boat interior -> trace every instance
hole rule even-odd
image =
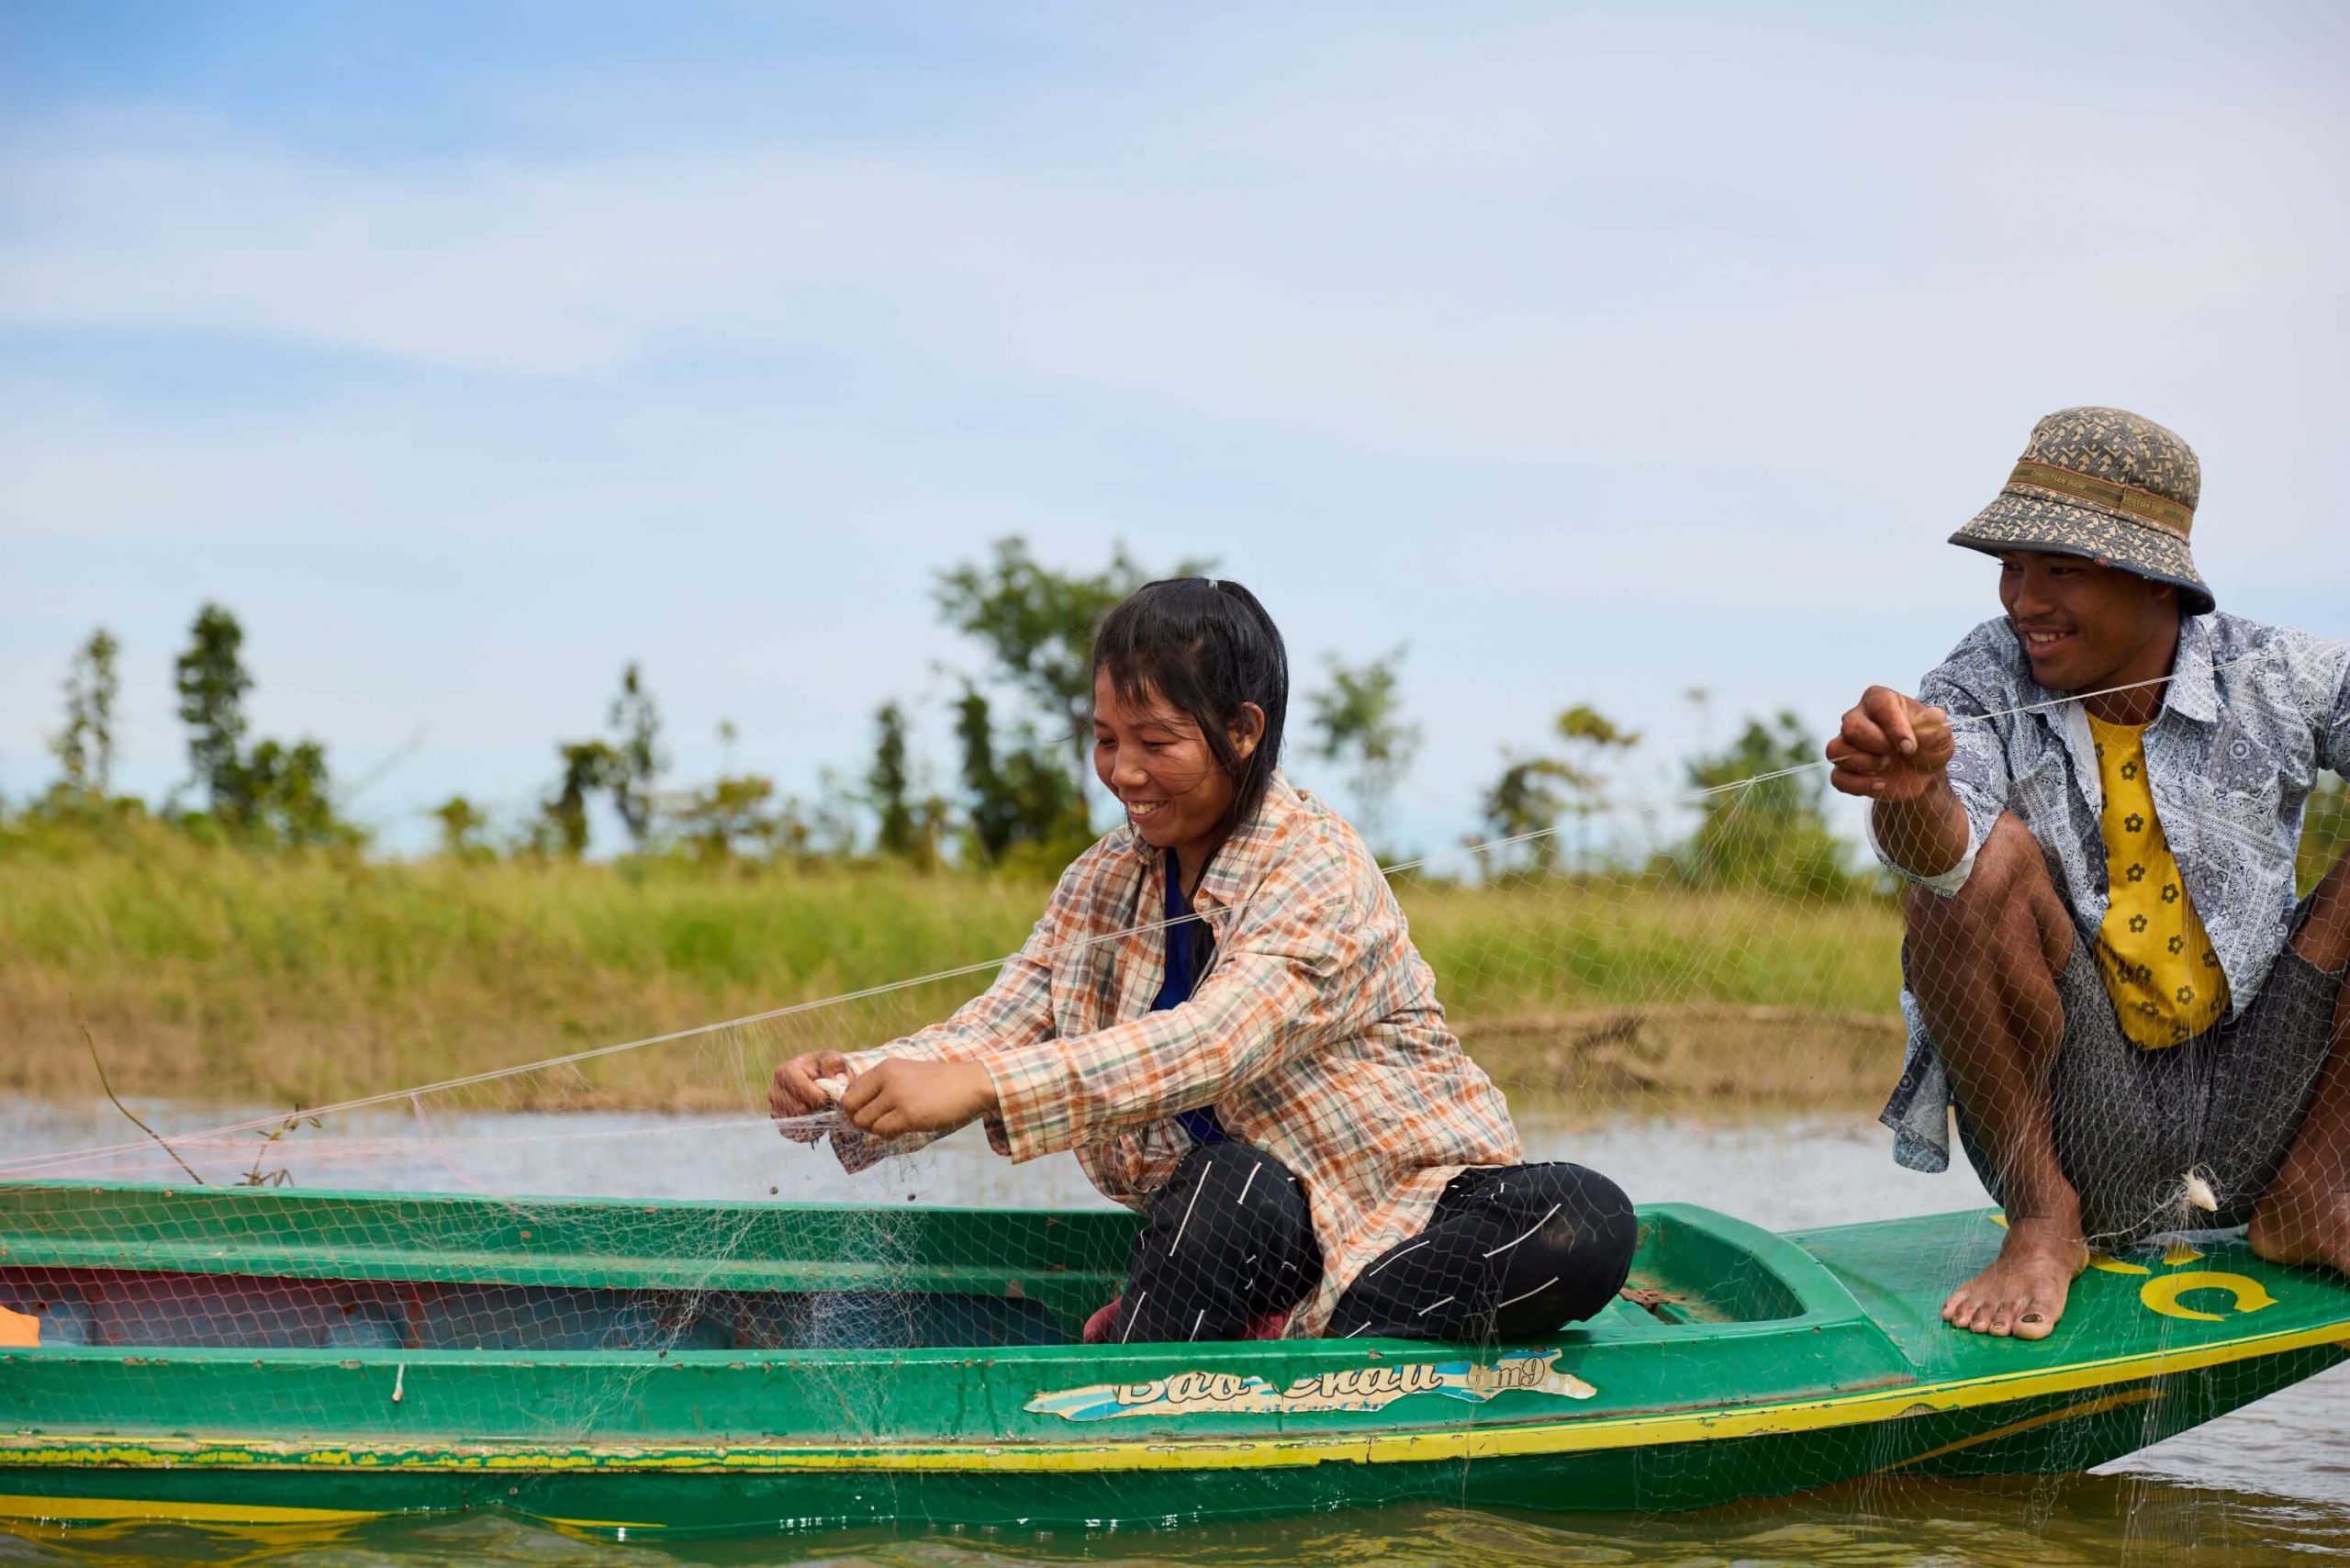
[[[0,1306],[38,1318],[41,1344],[93,1347],[591,1352],[993,1347],[1072,1343],[1086,1316],[1118,1292],[1136,1220],[1122,1213],[1007,1216],[934,1210],[908,1234],[860,1230],[835,1209],[811,1226],[844,1244],[827,1260],[821,1246],[774,1247],[792,1231],[762,1225],[730,1251],[689,1257],[607,1236],[608,1249],[553,1253],[528,1246],[533,1228],[520,1224],[502,1258],[494,1238],[472,1237],[461,1247],[435,1227],[406,1236],[381,1228],[339,1260],[329,1247],[297,1260],[257,1237],[240,1247],[162,1246],[79,1247],[80,1257],[28,1263],[21,1236],[0,1255]],[[1785,1270],[1726,1231],[1744,1228],[1713,1215],[1668,1208],[1644,1215],[1640,1248],[1624,1294],[1585,1332],[1651,1334],[1684,1327],[1799,1317],[1807,1305]],[[990,1238],[1008,1222],[1030,1234]]]

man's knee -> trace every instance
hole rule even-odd
[[[2294,938],[2294,948],[2302,958],[2324,972],[2336,973],[2350,966],[2350,853],[2344,853],[2321,880],[2312,896],[2309,913]]]
[[[2044,850],[2018,817],[2003,812],[1986,837],[1965,882],[1953,895],[1921,887],[1912,888],[1904,900],[1905,923],[1913,947],[1927,956],[2010,947],[2025,937],[2054,969],[2069,952],[2070,921],[2051,880]]]

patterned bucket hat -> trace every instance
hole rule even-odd
[[[2179,588],[2182,605],[2190,615],[2209,613],[2215,601],[2191,560],[2188,538],[2199,493],[2199,465],[2193,451],[2174,432],[2140,416],[2107,407],[2067,409],[2041,420],[1999,496],[1953,535],[1949,542],[1995,554],[2016,550],[2081,555]]]

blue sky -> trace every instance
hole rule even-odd
[[[2186,434],[2206,464],[2198,554],[2227,609],[2350,634],[2336,453],[2350,415],[2350,212],[2344,207],[2350,23],[2326,6],[1257,7],[87,5],[0,11],[0,794],[39,789],[69,652],[101,622],[125,643],[124,784],[157,795],[185,776],[168,666],[199,603],[218,598],[245,620],[263,732],[318,734],[347,776],[425,739],[357,803],[396,847],[427,841],[421,808],[453,790],[521,809],[552,772],[554,740],[592,731],[623,659],[640,657],[667,712],[680,779],[714,770],[721,719],[740,727],[736,761],[810,792],[820,767],[860,767],[879,701],[913,702],[938,781],[948,774],[942,668],[973,660],[932,618],[933,574],[1018,531],[1051,561],[1091,567],[1122,539],[1147,562],[1211,554],[1274,608],[1309,687],[1325,656],[1408,645],[1405,690],[1427,743],[1398,801],[1399,837],[1429,847],[1459,836],[1506,746],[1536,745],[1550,713],[1584,700],[1650,733],[1631,784],[1652,793],[1697,734],[1685,689],[1710,689],[1718,734],[1739,713],[1792,706],[1820,730],[1866,680],[1907,683],[1993,605],[1990,566],[1941,541],[1995,489],[2037,415],[2083,401],[2133,407]]]

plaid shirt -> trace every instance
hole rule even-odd
[[[1165,857],[1122,824],[1071,865],[1027,942],[988,991],[937,1025],[848,1060],[859,1071],[890,1057],[984,1061],[1001,1103],[987,1129],[995,1148],[1019,1161],[1069,1148],[1104,1195],[1139,1209],[1192,1147],[1175,1114],[1211,1104],[1227,1133],[1280,1160],[1304,1182],[1326,1267],[1320,1288],[1292,1321],[1293,1335],[1317,1335],[1343,1290],[1370,1261],[1424,1229],[1444,1185],[1465,1167],[1515,1164],[1523,1150],[1502,1095],[1447,1028],[1429,968],[1410,942],[1404,915],[1362,840],[1338,815],[1276,776],[1259,814],[1227,839],[1205,871],[1192,905],[1215,939],[1214,961],[1185,1004],[1151,1012],[1164,972]],[[869,1140],[834,1137],[836,1150],[853,1170],[875,1158]]]

